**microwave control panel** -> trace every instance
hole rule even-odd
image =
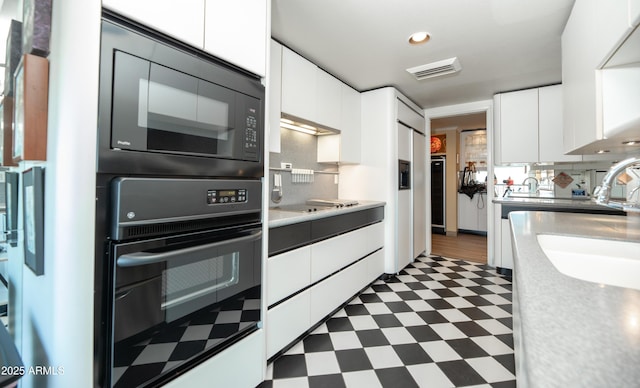
[[[208,190],[207,195],[207,202],[209,205],[218,204],[241,203],[247,203],[247,189],[225,189],[223,190]]]
[[[244,136],[244,146],[245,152],[250,153],[258,153],[258,125],[257,110],[254,108],[248,108],[246,118],[246,124]]]

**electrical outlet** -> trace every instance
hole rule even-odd
[[[340,175],[336,174],[334,176],[334,184],[338,184],[339,182],[339,176]]]
[[[292,169],[292,163],[288,162],[281,162],[281,168],[284,169]]]

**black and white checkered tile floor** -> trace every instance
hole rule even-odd
[[[511,298],[512,290],[510,279],[498,275],[491,267],[467,261],[432,256],[419,258],[390,280],[377,281],[303,340],[269,365],[266,380],[260,388],[379,387],[515,387],[515,368],[513,350]]]

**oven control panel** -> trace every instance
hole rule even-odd
[[[211,205],[212,204],[243,203],[247,203],[247,189],[225,189],[223,190],[208,190],[207,195],[207,203]]]

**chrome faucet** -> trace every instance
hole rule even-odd
[[[535,193],[539,191],[539,181],[534,177],[528,177],[523,180],[522,185],[527,185],[528,187],[529,193]],[[534,181],[529,183],[526,182],[530,180]]]
[[[640,201],[634,201],[630,199],[634,196],[629,196],[627,201],[625,202],[614,201],[610,200],[612,186],[615,178],[629,167],[640,163],[640,157],[631,157],[613,165],[604,177],[601,185],[596,187],[594,191],[594,199],[596,203],[629,212],[640,212]],[[631,192],[634,193],[636,189]]]

